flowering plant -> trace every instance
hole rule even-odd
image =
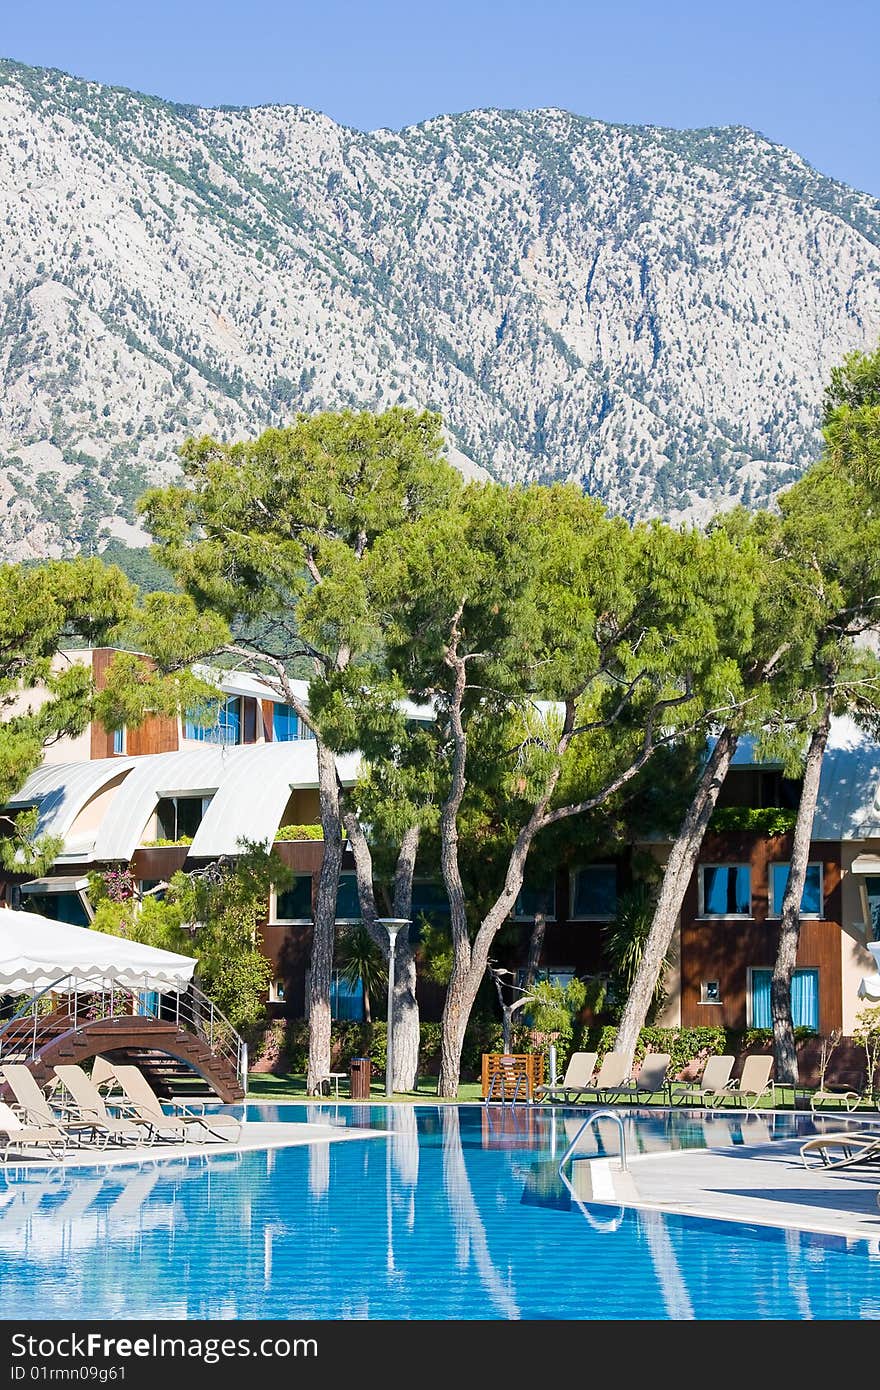
[[[111,869],[105,872],[104,879],[108,896],[113,901],[119,903],[130,901],[136,896],[136,887],[134,878],[130,869]]]

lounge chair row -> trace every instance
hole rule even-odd
[[[730,1101],[751,1111],[765,1095],[774,1098],[773,1057],[754,1054],[746,1058],[739,1078],[731,1077],[735,1058],[729,1054],[708,1057],[699,1081],[688,1083],[671,1079],[668,1074],[672,1057],[661,1053],[647,1053],[636,1077],[629,1073],[622,1054],[609,1050],[596,1070],[598,1052],[574,1052],[569,1060],[563,1079],[558,1085],[542,1085],[535,1088],[535,1101],[560,1101],[568,1105],[588,1100],[611,1104],[624,1100],[650,1099],[659,1096],[670,1104],[702,1105],[717,1108]]]
[[[53,1159],[63,1156],[70,1146],[89,1146],[104,1150],[111,1144],[142,1146],[158,1141],[187,1143],[193,1137],[235,1141],[241,1132],[241,1121],[226,1112],[209,1112],[176,1102],[167,1109],[141,1070],[136,1065],[112,1063],[96,1057],[91,1077],[77,1064],[55,1066],[53,1084],[44,1092],[28,1067],[19,1063],[0,1066],[0,1075],[15,1099],[9,1104],[0,1102],[0,1149],[4,1163],[11,1153],[29,1149],[46,1150]]]

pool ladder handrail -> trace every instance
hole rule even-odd
[[[623,1120],[619,1113],[611,1109],[597,1109],[589,1113],[568,1145],[558,1164],[558,1172],[561,1179],[565,1180],[563,1168],[567,1160],[573,1155],[581,1136],[588,1127],[596,1121],[603,1118],[613,1119],[618,1125],[620,1133],[620,1162],[622,1171],[627,1171],[627,1162],[625,1138],[625,1130]],[[581,1160],[589,1155],[577,1155]]]
[[[489,1104],[493,1097],[496,1081],[500,1081],[501,1085],[500,1104],[508,1103],[505,1094],[505,1083],[509,1077],[509,1072],[502,1068],[495,1072],[491,1077],[485,1101],[485,1105]],[[520,1083],[525,1082],[525,1095],[523,1099],[523,1104],[531,1104],[528,1078],[525,1072],[517,1072],[515,1076],[515,1082],[512,1096],[509,1103],[515,1105],[519,1097]]]

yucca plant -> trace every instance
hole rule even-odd
[[[337,942],[336,959],[340,976],[352,989],[362,982],[364,994],[364,1016],[367,1023],[371,1022],[371,1000],[377,998],[382,990],[387,987],[387,967],[382,951],[373,940],[363,922],[357,922],[346,927]]]
[[[647,884],[638,883],[629,891],[619,896],[615,915],[603,931],[603,948],[611,973],[609,994],[621,1003],[628,997],[639,966],[644,948],[653,920],[655,903],[654,896]],[[665,998],[664,979],[665,961],[652,997],[650,1017],[655,1017]]]

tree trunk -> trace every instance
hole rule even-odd
[[[693,873],[709,820],[716,804],[738,742],[738,736],[726,727],[721,732],[700,779],[668,858],[651,926],[617,1032],[615,1049],[625,1055],[628,1070],[632,1069],[639,1033],[645,1022],[668,949],[674,933],[683,898]]]
[[[831,709],[830,700],[825,704],[820,721],[811,736],[805,762],[803,783],[793,836],[789,873],[782,904],[778,950],[771,983],[771,1002],[776,1079],[778,1084],[795,1085],[798,1081],[798,1067],[791,1007],[791,983],[797,957],[800,926],[800,909],[805,882],[823,759],[830,729]]]
[[[465,898],[458,864],[458,815],[466,787],[467,740],[462,719],[462,706],[466,683],[465,661],[457,654],[458,616],[445,655],[446,664],[456,673],[455,689],[448,709],[453,743],[450,789],[440,816],[441,867],[449,901],[453,952],[453,965],[441,1020],[441,1065],[437,1094],[448,1099],[457,1096],[464,1034],[479,987],[486,969],[492,941],[507,919],[522,886],[526,862],[535,837],[540,830],[563,819],[597,808],[643,769],[656,748],[653,720],[649,721],[642,748],[626,769],[616,773],[601,791],[585,801],[549,809],[562,771],[562,760],[575,730],[576,704],[567,700],[562,732],[555,750],[556,762],[528,819],[518,834],[508,862],[503,890],[480,924],[472,942],[468,931]],[[689,693],[660,704],[665,708],[691,698]]]
[[[392,1089],[396,1092],[412,1092],[416,1088],[420,1040],[420,1022],[415,990],[416,982],[415,958],[408,932],[403,929],[398,933],[395,951],[395,977],[392,1003],[393,1059]],[[373,878],[372,854],[360,821],[353,811],[346,811],[345,827],[354,855],[361,915],[371,937],[383,952],[385,960],[389,960],[389,937],[387,929],[378,919]],[[412,881],[419,836],[419,827],[411,827],[404,833],[395,872],[394,897],[394,916],[409,919],[412,905]]]
[[[534,923],[530,937],[524,985],[525,992],[530,992],[535,983],[542,953],[546,930],[546,919],[543,913],[536,913]]]
[[[394,1058],[393,1081],[394,1091],[413,1092],[417,1087],[420,1047],[420,1017],[416,991],[417,978],[415,952],[409,931],[401,931],[397,940],[395,964],[394,1015]],[[420,834],[419,826],[411,826],[405,832],[400,845],[394,880],[393,916],[412,920],[412,885]]]
[[[323,834],[323,855],[314,908],[314,919],[309,986],[309,1051],[306,1084],[307,1094],[318,1093],[321,1078],[331,1071],[331,1011],[330,1002],[337,899],[343,848],[339,789],[334,755],[319,738],[317,742],[319,793]]]
[[[453,642],[447,653],[447,662],[455,673],[454,695],[450,707],[450,724],[453,736],[453,748],[450,789],[443,805],[440,820],[440,851],[441,869],[450,908],[450,926],[453,950],[453,966],[446,992],[441,1019],[440,1071],[438,1081],[438,1096],[455,1099],[458,1090],[461,1051],[470,1010],[486,965],[484,960],[474,985],[471,969],[471,946],[467,921],[465,896],[458,860],[458,815],[466,786],[467,740],[461,713],[466,683],[466,666],[456,652],[458,618],[453,629]]]

